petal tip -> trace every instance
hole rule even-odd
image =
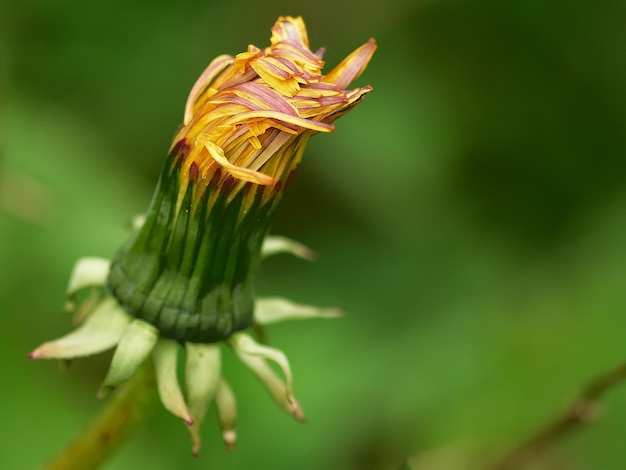
[[[194,439],[194,441],[192,444],[192,457],[194,458],[198,458],[200,454],[201,445],[199,439],[197,440]]]
[[[107,385],[102,385],[100,389],[98,391],[96,395],[97,399],[102,399],[107,397],[114,389],[114,387]]]
[[[236,432],[233,428],[229,430],[225,430],[222,434],[223,438],[226,448],[228,451],[232,451],[234,448],[236,444],[236,438],[237,440]]]
[[[325,309],[323,317],[328,318],[335,318],[344,316],[344,313],[342,309],[338,308],[327,308],[329,309]]]
[[[39,351],[39,348],[33,351],[29,353],[28,352],[27,358],[30,360],[38,359],[43,357]]]
[[[30,352],[27,356],[29,360],[42,359],[56,359],[62,358],[62,355],[59,355],[60,350],[56,342],[48,342],[41,345],[34,350]]]
[[[199,426],[201,419],[197,423],[192,426],[188,428],[190,434],[191,440],[191,453],[194,458],[198,458],[200,454],[201,447],[201,443],[202,445]]]
[[[289,410],[294,419],[298,422],[303,424],[307,422],[306,417],[305,419],[304,413],[298,401],[292,395],[287,397],[289,404]]]

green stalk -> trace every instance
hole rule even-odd
[[[117,449],[129,439],[138,426],[144,419],[155,401],[156,393],[154,370],[152,363],[148,359],[132,378],[118,390],[97,418],[82,432],[53,460],[43,467],[43,470],[93,470],[98,468],[115,453]]]

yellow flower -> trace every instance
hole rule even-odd
[[[322,75],[322,51],[310,52],[303,19],[287,17],[279,19],[272,30],[271,45],[262,50],[254,46],[236,56],[219,56],[208,66],[192,88],[185,107],[183,122],[175,137],[146,217],[139,221],[132,236],[111,261],[90,257],[78,261],[67,289],[71,308],[77,292],[90,288],[93,294],[77,309],[83,321],[77,329],[65,337],[44,344],[31,353],[30,358],[74,358],[116,348],[101,394],[128,380],[150,355],[154,363],[160,398],[166,408],[188,424],[192,437],[194,454],[200,449],[200,427],[210,403],[215,402],[226,446],[234,446],[236,409],[234,395],[221,373],[221,342],[228,344],[245,365],[256,374],[277,404],[301,421],[303,413],[293,394],[293,380],[288,360],[282,352],[259,343],[242,331],[254,325],[296,318],[337,316],[337,309],[323,309],[295,304],[281,298],[255,298],[254,281],[262,257],[285,251],[309,259],[312,252],[291,240],[267,235],[271,219],[285,187],[295,173],[309,136],[335,129],[331,123],[359,103],[371,87],[344,89],[364,70],[376,47],[373,39],[356,50],[327,75]],[[179,349],[185,348],[185,395],[176,376]],[[271,369],[268,362],[276,363],[282,372],[282,378]]]
[[[334,128],[330,123],[356,105],[372,87],[344,90],[364,69],[376,48],[373,39],[355,51],[326,76],[322,75],[322,49],[315,54],[310,51],[305,27],[302,18],[280,18],[272,30],[271,45],[263,50],[250,45],[248,51],[234,57],[225,55],[215,58],[194,84],[186,104],[183,125],[175,137],[172,151],[182,162],[180,193],[181,200],[189,180],[200,180],[201,193],[217,173],[221,183],[231,175],[238,180],[236,191],[248,182],[260,185],[273,185],[284,183],[298,164],[308,138],[316,132],[331,132]],[[219,174],[220,167],[227,171]]]

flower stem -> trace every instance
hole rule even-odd
[[[133,377],[117,391],[115,395],[95,420],[82,432],[53,460],[44,466],[44,470],[86,470],[98,468],[110,457],[114,454],[119,447],[130,438],[134,431],[144,419],[155,400],[155,382],[154,369],[150,361],[146,361]]]
[[[547,423],[537,432],[526,441],[506,455],[492,467],[492,470],[509,470],[526,468],[530,463],[536,461],[547,448],[553,445],[559,440],[593,420],[597,416],[598,401],[606,392],[626,380],[626,362],[595,377],[585,386],[571,405],[563,412],[551,421]]]

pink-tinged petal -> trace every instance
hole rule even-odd
[[[67,359],[100,353],[115,346],[120,340],[131,319],[121,308],[113,298],[108,297],[102,301],[79,327],[69,334],[57,340],[45,343],[29,354],[29,359]]]
[[[363,99],[366,94],[372,91],[372,86],[365,86],[367,87],[359,88],[354,90],[348,94],[348,102],[344,105],[328,114],[324,117],[324,121],[330,123],[347,113],[359,104]]]
[[[222,55],[214,59],[195,82],[191,90],[186,103],[185,108],[184,119],[183,121],[186,126],[191,119],[194,105],[198,97],[204,89],[208,87],[214,78],[227,66],[233,63],[234,59],[231,55]]]
[[[334,130],[334,126],[325,123],[297,117],[284,114],[277,111],[272,111],[261,110],[257,111],[249,111],[232,117],[226,120],[225,125],[231,125],[240,124],[250,120],[264,119],[264,118],[277,120],[304,129],[312,130],[318,132],[331,132]]]
[[[249,65],[252,60],[256,59],[261,56],[261,50],[257,47],[253,45],[249,45],[247,52],[237,54],[233,65],[235,69],[238,73],[243,74]]]
[[[259,76],[262,79],[271,87],[283,95],[288,96],[293,96],[299,91],[300,86],[296,78],[289,72],[278,67],[276,63],[272,63],[271,58],[261,58],[251,63],[251,66]]]
[[[271,48],[271,52],[272,56],[283,59],[295,62],[311,74],[320,75],[322,69],[324,65],[324,61],[309,50],[302,44],[294,41],[284,41]]]
[[[280,17],[272,28],[272,35],[270,40],[272,44],[275,44],[287,40],[295,41],[302,44],[308,48],[309,44],[307,33],[302,17],[292,17],[288,16],[286,17]]]
[[[298,116],[297,108],[292,105],[285,98],[275,91],[255,82],[249,82],[242,84],[235,89],[228,90],[224,93],[238,96],[246,100],[247,103],[251,103],[250,110],[271,110],[295,116]]]
[[[369,41],[357,49],[348,56],[324,78],[325,82],[333,83],[343,89],[347,88],[349,84],[357,78],[365,69],[377,47],[374,39],[370,39]]]
[[[260,168],[268,162],[281,151],[281,149],[294,139],[294,135],[289,135],[285,129],[283,132],[279,132],[274,138],[269,141],[266,141],[263,148],[261,149],[259,154],[250,155],[248,159],[242,162],[241,164],[251,169],[256,170]]]

